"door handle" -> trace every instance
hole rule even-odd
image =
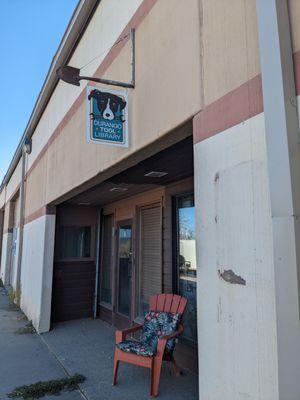
[[[132,276],[132,263],[133,261],[132,252],[129,253],[128,264],[128,277],[131,278]]]
[[[132,263],[130,260],[128,263],[128,277],[131,278],[132,276]]]

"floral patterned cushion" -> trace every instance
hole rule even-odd
[[[177,314],[165,312],[146,312],[142,333],[139,340],[126,340],[117,344],[117,347],[123,351],[145,356],[152,356],[156,354],[158,341],[159,337],[171,334],[177,330],[178,323],[180,319],[180,314]],[[172,353],[176,343],[175,339],[171,339],[167,341],[166,348],[166,352]]]
[[[149,345],[145,342],[143,342],[139,340],[126,340],[116,345],[120,350],[127,352],[133,353],[138,355],[147,356],[151,356],[155,355],[156,351],[151,345]]]

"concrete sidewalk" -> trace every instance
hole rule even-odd
[[[9,305],[8,299],[4,290],[0,287],[0,400],[8,400],[7,394],[18,386],[27,385],[41,381],[45,381],[55,379],[65,378],[67,375],[62,367],[48,350],[38,334],[15,334],[16,330],[25,326],[28,321],[24,319],[24,315],[19,311],[14,311]],[[77,390],[72,392],[63,392],[60,397],[54,396],[47,396],[42,398],[48,400],[52,399],[69,400],[82,400],[83,398]]]
[[[6,297],[0,289],[0,399],[6,399],[5,394],[20,385],[34,383],[39,380],[47,380],[60,378],[77,373],[84,375],[87,379],[80,387],[82,392],[62,393],[59,397],[55,396],[44,397],[43,399],[70,400],[84,399],[89,400],[139,400],[150,399],[149,392],[149,383],[150,379],[149,370],[125,364],[120,363],[118,383],[116,387],[111,387],[114,343],[114,329],[102,321],[89,319],[79,320],[56,324],[51,331],[42,335],[32,334],[18,335],[14,333],[19,327],[24,326],[26,322],[18,319],[23,314],[15,311],[9,311]],[[177,377],[170,370],[168,365],[164,365],[161,378],[159,398],[163,400],[175,400],[185,398],[192,400],[198,399],[198,376],[185,370],[183,376]]]

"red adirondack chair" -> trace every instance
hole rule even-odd
[[[168,340],[179,336],[183,331],[183,326],[181,323],[176,332],[162,337],[159,336],[156,354],[152,356],[137,355],[137,354],[126,352],[116,347],[114,356],[113,385],[116,384],[119,362],[122,361],[151,369],[151,381],[150,396],[157,396],[160,378],[161,369],[163,360],[171,362],[174,368],[176,375],[180,375],[180,371],[174,358],[173,353],[169,354],[164,351]],[[159,294],[150,297],[150,311],[160,311],[183,314],[187,304],[187,299],[179,295],[167,294]],[[116,344],[123,342],[126,338],[127,335],[138,331],[142,329],[143,325],[138,325],[127,329],[116,331]]]

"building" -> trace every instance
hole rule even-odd
[[[300,2],[296,0],[232,0],[228,2],[220,0],[80,0],[51,65],[29,121],[0,189],[1,277],[6,286],[11,286],[22,309],[40,333],[48,331],[52,322],[94,316],[121,327],[139,319],[146,308],[149,295],[156,292],[177,292],[188,297],[189,307],[185,319],[185,335],[177,349],[181,362],[196,370],[199,355],[199,395],[201,399],[224,400],[243,399],[298,400],[300,391],[299,248],[300,175],[298,101],[300,90]],[[94,143],[87,138],[91,121],[85,80],[77,87],[58,80],[56,69],[67,64],[81,69],[83,75],[129,82],[135,67],[135,88],[122,89],[93,83],[88,84],[106,93],[114,89],[124,94],[127,103],[128,147]],[[131,29],[135,30],[135,57],[132,57]],[[109,121],[113,101],[105,103]]]

